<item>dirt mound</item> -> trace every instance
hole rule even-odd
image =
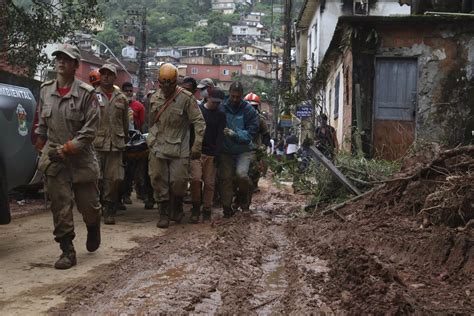
[[[428,147],[428,152],[414,154],[405,160],[401,173],[361,198],[334,212],[326,211],[316,214],[310,221],[301,219],[287,225],[299,253],[311,253],[328,262],[330,270],[326,277],[312,277],[313,288],[320,287],[322,300],[334,311],[343,311],[352,314],[469,313],[474,309],[474,283],[472,278],[474,269],[474,234],[468,221],[474,217],[472,208],[473,198],[474,146],[458,148],[444,152],[436,145]],[[321,214],[333,214],[336,216],[321,216]]]
[[[406,158],[401,173],[397,175],[378,190],[366,201],[366,208],[377,206],[375,210],[385,210],[389,209],[391,213],[395,213],[417,215],[425,228],[431,224],[452,227],[464,226],[470,220],[474,218],[474,146],[462,147],[442,152],[439,147],[432,146],[426,151]]]

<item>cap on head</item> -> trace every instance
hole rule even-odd
[[[225,93],[220,88],[216,87],[212,89],[209,94],[209,100],[211,100],[213,102],[219,102],[219,103],[223,101],[225,97]]]
[[[95,69],[89,72],[89,82],[92,84],[100,83],[100,73],[98,69]]]
[[[215,85],[212,79],[208,78],[205,78],[201,80],[197,86],[198,89],[203,89],[207,87],[214,87]]]
[[[63,53],[67,55],[71,58],[76,60],[79,61],[81,60],[81,55],[78,47],[74,45],[66,43],[65,44],[61,44],[54,52],[53,50],[52,56],[55,56],[59,54],[59,53]]]
[[[108,64],[104,64],[99,70],[100,73],[104,72],[102,71],[104,70],[108,70],[115,74],[115,76],[117,76],[117,72],[116,67],[114,64],[106,63]]]
[[[252,92],[251,92],[245,96],[244,100],[249,102],[251,105],[255,106],[259,106],[261,103],[260,97]]]
[[[185,77],[182,81],[182,85],[185,86],[189,86],[194,92],[197,88],[197,83],[195,79],[191,77]]]
[[[177,81],[178,75],[178,69],[173,65],[169,63],[165,63],[160,66],[159,71],[159,81],[161,84],[168,83],[174,83]]]

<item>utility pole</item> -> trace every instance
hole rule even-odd
[[[142,101],[145,95],[146,75],[146,71],[147,47],[147,38],[146,34],[147,18],[147,11],[145,6],[142,10],[128,10],[127,13],[128,15],[138,19],[138,22],[133,18],[130,26],[134,27],[138,29],[140,33],[141,43],[139,58],[139,70],[138,75],[139,81],[138,86],[139,90],[137,94],[137,99]]]
[[[292,32],[292,25],[291,21],[292,9],[292,0],[285,0],[284,26],[285,24],[284,35],[284,45],[283,64],[282,75],[281,92],[285,93],[289,92],[291,88],[291,54]]]

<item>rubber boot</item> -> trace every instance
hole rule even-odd
[[[147,198],[145,202],[144,207],[146,209],[153,209],[155,202],[153,198]]]
[[[124,196],[123,197],[123,204],[132,204],[132,202],[130,196],[126,195]]]
[[[202,212],[203,217],[202,215],[203,222],[207,222],[211,220],[211,209],[209,208],[204,208]]]
[[[168,201],[164,201],[166,202],[161,202],[159,206],[160,210],[160,217],[158,222],[157,225],[158,228],[168,228],[169,226],[169,211],[168,209],[169,205]]]
[[[234,214],[234,209],[233,211],[232,207],[226,206],[228,207],[224,206],[223,208],[223,212],[224,218],[229,218],[233,216]]]
[[[62,253],[60,257],[55,263],[54,267],[57,269],[68,269],[75,265],[76,265],[77,261],[76,260],[76,253],[72,242],[72,238],[68,237],[66,237],[60,240],[60,247],[62,251]]]
[[[86,247],[89,252],[93,252],[97,250],[99,248],[101,241],[100,224],[100,220],[99,223],[95,225],[91,225],[87,226],[88,235],[87,236]]]
[[[200,213],[200,203],[198,202],[193,202],[192,211],[190,219],[190,223],[195,224],[199,223]]]
[[[104,204],[105,211],[104,209],[104,224],[109,225],[114,225],[115,223],[115,212],[116,208],[115,203],[111,202],[104,202],[105,206]]]
[[[174,197],[173,205],[173,209],[171,211],[171,217],[170,215],[171,220],[176,222],[177,223],[181,223],[182,219],[184,218],[183,205],[183,198],[181,197]]]

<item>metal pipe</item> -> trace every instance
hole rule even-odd
[[[133,80],[133,78],[131,74],[130,74],[126,68],[122,63],[115,55],[113,52],[106,44],[99,40],[93,37],[91,37],[91,40],[95,41],[103,45],[106,49],[110,51],[111,54],[118,63],[123,69],[130,77],[130,80]]]

